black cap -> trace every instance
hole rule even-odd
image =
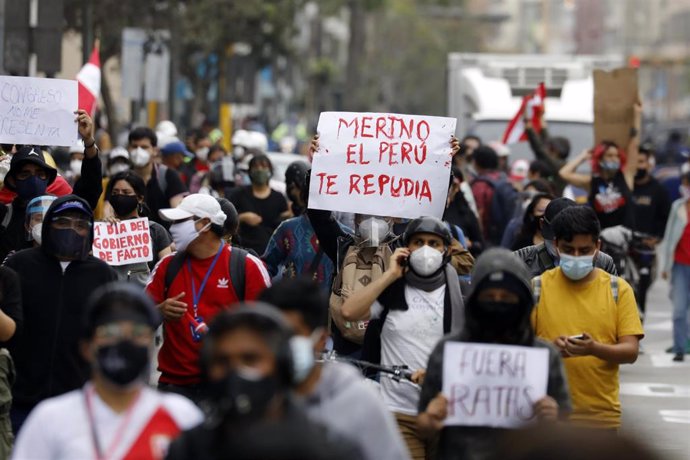
[[[309,169],[309,165],[303,161],[299,160],[294,162],[289,165],[285,172],[285,181],[286,185],[295,184],[300,190],[304,188],[306,183],[306,179],[307,173]]]
[[[577,203],[569,198],[559,197],[549,202],[545,210],[544,217],[544,223],[542,227],[542,235],[546,241],[555,239],[551,225],[558,214],[565,209],[577,205]]]
[[[48,175],[48,185],[53,183],[57,175],[57,170],[45,162],[45,158],[41,149],[39,146],[26,145],[20,148],[12,157],[9,170],[7,175],[14,178],[23,165],[27,163],[32,163],[45,169]],[[9,190],[14,190],[14,186],[7,181],[5,181],[5,185]]]
[[[155,330],[161,322],[160,315],[153,302],[142,290],[126,282],[113,282],[101,287],[93,293],[88,302],[84,319],[83,336],[90,339],[98,326],[121,321],[131,321],[135,323],[146,325]]]
[[[444,222],[439,219],[434,217],[427,216],[414,219],[415,220],[410,221],[403,235],[403,241],[406,246],[409,242],[410,238],[415,234],[422,233],[428,233],[436,235],[443,239],[446,245],[450,245],[452,241],[452,236],[449,227]]]

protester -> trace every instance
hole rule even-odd
[[[239,240],[238,232],[239,228],[239,216],[233,204],[225,198],[216,198],[221,208],[222,212],[226,215],[226,219],[223,225],[223,230],[224,232],[222,238],[226,244],[241,247],[241,243]]]
[[[154,160],[156,153],[157,137],[151,129],[144,127],[139,127],[129,132],[129,147],[130,157],[134,173],[141,177],[146,185],[145,202],[151,213],[151,218],[166,227],[166,222],[159,217],[159,209],[178,206],[186,194],[187,190],[178,174],[166,166],[156,164]],[[105,216],[109,216],[106,211]]]
[[[555,193],[555,172],[551,168],[548,163],[542,160],[534,160],[529,163],[529,167],[527,177],[530,181],[539,180],[543,180],[548,182],[552,189],[550,193]]]
[[[513,162],[510,167],[508,178],[511,183],[515,189],[519,192],[523,191],[524,188],[529,181],[528,177],[529,173],[529,168],[530,166],[527,160],[522,159],[518,159]]]
[[[259,254],[263,254],[271,236],[282,220],[288,216],[287,203],[284,196],[270,187],[269,181],[273,173],[273,169],[270,159],[265,155],[256,155],[249,161],[249,173],[251,180],[251,186],[237,187],[228,198],[235,206],[239,214],[240,222],[240,235],[244,244]]]
[[[190,193],[198,193],[215,194],[217,198],[222,195],[217,191],[223,192],[224,186],[218,183],[223,181],[222,176],[224,174],[222,162],[226,155],[225,149],[219,145],[215,145],[210,147],[208,151],[205,155],[207,167],[202,167],[191,176],[189,187]],[[220,181],[213,177],[214,172],[214,168],[220,172],[221,176]],[[228,160],[233,161],[229,156]]]
[[[179,175],[183,183],[188,185],[189,180],[191,177],[190,171],[184,168],[186,160],[194,159],[194,154],[188,150],[184,143],[175,138],[160,148],[162,164]]]
[[[556,247],[560,257],[560,266],[546,272],[533,280],[535,296],[538,300],[531,317],[536,336],[554,343],[560,350],[564,359],[573,405],[573,412],[570,419],[574,424],[600,429],[617,430],[621,424],[621,407],[619,397],[619,364],[635,363],[638,356],[639,342],[644,336],[632,288],[626,281],[594,267],[594,258],[600,247],[599,237],[600,227],[593,210],[585,206],[576,206],[561,210],[552,223]]]
[[[107,199],[113,209],[114,216],[107,221],[114,225],[118,222],[143,217],[149,217],[144,200],[146,190],[143,180],[132,171],[118,173],[111,177],[106,192]],[[166,228],[154,221],[149,221],[149,230],[153,259],[149,262],[127,264],[113,267],[120,280],[133,281],[143,286],[146,284],[150,271],[158,261],[172,252],[172,239]]]
[[[69,157],[69,167],[67,170],[63,170],[64,176],[70,186],[74,186],[81,174],[81,169],[84,156],[84,145],[83,141],[79,140],[73,144],[68,151]]]
[[[642,109],[640,104],[634,104],[634,120],[629,143],[626,150],[610,141],[603,141],[596,145],[592,151],[585,151],[562,167],[559,172],[560,177],[570,184],[588,191],[588,203],[595,210],[602,227],[606,228],[621,225],[632,229],[634,225],[634,205],[632,196],[638,164],[639,137]],[[591,162],[592,175],[577,173],[577,167],[586,162]]]
[[[56,197],[48,195],[43,195],[33,199],[28,203],[26,213],[26,222],[25,227],[27,240],[32,241],[34,247],[40,246],[42,239],[42,228],[46,213],[53,201],[57,199]]]
[[[514,213],[517,192],[507,180],[506,175],[498,169],[499,165],[498,156],[494,150],[487,146],[480,146],[473,152],[473,164],[477,175],[471,184],[472,189],[478,209],[480,222],[485,242],[489,245],[498,245],[504,230]]]
[[[404,247],[396,249],[383,276],[357,291],[345,300],[341,310],[345,319],[351,321],[357,320],[369,312],[373,303],[377,301],[381,308],[381,312],[372,312],[372,319],[367,326],[362,359],[375,364],[390,365],[406,365],[413,370],[425,369],[430,352],[444,334],[460,331],[463,319],[463,303],[457,274],[451,265],[449,249],[452,237],[448,228],[442,221],[431,216],[411,220],[403,237]],[[382,378],[381,385],[382,397],[387,406],[394,414],[412,457],[416,459],[423,459],[430,452],[431,444],[423,437],[415,425],[420,392],[412,386]],[[420,372],[412,378],[419,382]]]
[[[553,231],[552,224],[558,214],[563,210],[578,205],[573,201],[566,198],[558,198],[549,202],[539,223],[544,241],[542,244],[527,246],[514,252],[528,267],[533,277],[540,275],[546,271],[558,266],[560,262],[560,257],[554,240],[555,236]],[[618,275],[616,267],[612,258],[599,249],[594,256],[594,266],[603,270],[614,276]]]
[[[495,151],[498,156],[498,170],[508,175],[510,169],[509,167],[510,163],[509,159],[510,155],[510,148],[506,145],[501,142],[497,141],[493,141],[486,144]]]
[[[56,459],[117,458],[162,459],[170,441],[183,430],[191,428],[202,421],[202,414],[191,402],[177,395],[161,394],[146,385],[154,333],[160,319],[153,303],[140,291],[123,284],[110,284],[99,289],[91,299],[83,322],[81,354],[91,368],[91,379],[84,387],[44,401],[31,413],[19,435],[13,454],[14,459]]]
[[[379,460],[394,460],[410,458],[394,419],[371,386],[363,381],[363,377],[351,366],[333,361],[319,362],[315,360],[325,348],[327,336],[328,300],[317,284],[305,276],[289,280],[282,280],[261,293],[259,299],[278,308],[295,333],[293,340],[301,345],[292,352],[299,351],[300,357],[294,362],[298,365],[294,392],[298,400],[302,402],[309,417],[357,444],[363,455],[362,459]]]
[[[23,146],[12,156],[11,165],[4,181],[4,188],[16,193],[10,205],[0,205],[0,260],[4,260],[10,251],[27,248],[32,246],[25,236],[25,212],[27,203],[34,198],[45,194],[48,187],[56,180],[57,170],[48,164],[39,146]],[[85,140],[85,147],[80,178],[74,185],[74,194],[84,198],[90,207],[95,207],[102,190],[101,182],[102,178],[101,164],[93,136],[93,123],[86,111],[78,110],[76,119],[80,136]]]
[[[484,241],[478,219],[476,214],[472,209],[463,190],[463,184],[469,188],[460,169],[453,167],[452,172],[453,174],[445,211],[442,219],[452,225],[459,227],[463,232],[467,241],[466,247],[475,258],[481,253],[484,247]],[[469,195],[473,198],[470,187]]]
[[[682,198],[673,202],[665,230],[665,238],[661,246],[661,251],[663,263],[662,274],[663,279],[671,281],[671,297],[673,304],[673,350],[674,356],[673,360],[679,362],[684,361],[688,339],[688,313],[690,309],[690,172],[683,175],[681,189]]]
[[[124,147],[115,147],[107,154],[106,172],[107,176],[102,179],[103,192],[99,198],[98,203],[94,210],[94,217],[97,222],[105,218],[106,206],[106,191],[111,177],[118,173],[128,171],[131,169],[131,164],[129,158],[129,153]],[[108,207],[109,216],[112,214],[112,208]]]
[[[207,411],[206,422],[182,434],[170,447],[168,460],[184,460],[193,458],[216,459],[276,459],[289,452],[289,459],[314,458],[307,454],[313,446],[320,446],[336,459],[358,459],[362,457],[355,445],[308,418],[302,409],[291,400],[290,392],[294,386],[300,359],[299,352],[293,352],[292,335],[289,325],[275,309],[262,303],[255,303],[251,305],[241,304],[233,311],[219,313],[211,323],[205,339],[202,357],[205,379],[208,383],[209,395],[205,405]],[[275,427],[270,437],[265,436],[267,427]],[[260,443],[256,443],[257,431],[264,434]],[[339,414],[329,414],[335,418]]]
[[[221,238],[226,233],[223,227],[226,217],[216,199],[207,195],[194,194],[186,197],[177,208],[163,209],[159,212],[163,218],[172,222],[170,229],[178,253],[162,258],[151,275],[146,290],[158,307],[164,319],[163,326],[165,340],[158,356],[160,375],[159,389],[179,393],[197,402],[202,399],[201,374],[198,359],[201,343],[207,324],[219,313],[239,301],[256,299],[260,291],[270,284],[269,276],[260,260],[239,249],[226,245]]]
[[[571,149],[570,141],[567,138],[558,136],[551,137],[548,130],[547,123],[542,110],[540,114],[541,133],[537,134],[532,125],[532,119],[525,110],[523,120],[530,147],[536,159],[544,165],[539,167],[541,177],[544,178],[553,176],[554,191],[556,196],[561,196],[567,183],[555,172],[560,171],[565,165]],[[545,174],[547,171],[544,166],[548,168],[548,174]],[[529,169],[532,171],[532,164]]]
[[[547,206],[554,197],[547,194],[536,194],[533,198],[525,211],[521,228],[518,231],[511,249],[515,251],[524,247],[541,244],[544,240],[541,230],[540,222],[544,215]]]
[[[12,404],[12,389],[15,379],[15,369],[13,360],[7,348],[10,342],[21,333],[23,324],[20,279],[14,271],[4,266],[0,266],[0,404],[0,432],[4,433],[0,438],[0,458],[9,458],[11,452],[13,439],[10,412]]]
[[[285,174],[287,192],[292,204],[292,211],[296,216],[281,223],[271,237],[262,258],[270,274],[274,277],[280,274],[284,278],[295,278],[301,275],[306,275],[316,281],[322,289],[329,290],[332,281],[334,265],[330,258],[325,256],[308,218],[304,213],[307,207],[309,190],[305,183],[308,171],[306,163],[299,161],[290,165]]]
[[[515,209],[513,217],[508,223],[503,233],[501,241],[501,247],[508,248],[512,248],[513,245],[521,228],[522,228],[526,210],[531,203],[533,198],[538,194],[545,194],[550,196],[552,193],[552,188],[548,182],[542,179],[536,179],[530,181],[526,184],[521,192],[517,194]]]
[[[79,324],[89,295],[100,286],[116,279],[116,275],[106,263],[90,255],[93,237],[93,215],[87,202],[73,194],[56,199],[49,207],[42,226],[41,246],[17,252],[7,259],[5,265],[17,272],[21,280],[22,306],[24,320],[21,334],[10,345],[10,351],[15,361],[17,378],[13,390],[12,423],[16,434],[29,412],[44,399],[62,394],[81,387],[88,377],[88,365],[78,350]]]
[[[637,267],[639,275],[635,295],[639,309],[643,317],[646,311],[646,305],[647,291],[656,277],[656,260],[655,249],[657,244],[664,238],[664,226],[668,219],[671,206],[671,202],[665,189],[652,174],[654,157],[653,146],[646,143],[640,146],[633,195],[635,214],[635,222],[632,230],[646,235],[640,240],[634,237],[632,250],[633,260]]]
[[[437,459],[488,459],[496,447],[496,439],[507,430],[485,426],[454,426],[444,427],[443,423],[447,416],[449,401],[441,392],[443,387],[444,349],[446,343],[455,342],[483,343],[542,348],[548,349],[549,355],[547,395],[533,403],[534,412],[538,420],[552,422],[566,419],[571,407],[564,369],[558,350],[549,343],[535,337],[530,324],[530,315],[534,305],[529,273],[518,258],[505,249],[494,248],[487,251],[480,257],[473,273],[473,285],[465,308],[465,323],[462,331],[445,338],[436,345],[430,356],[419,401],[418,426],[432,438],[440,432],[440,436]]]

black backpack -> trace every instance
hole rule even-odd
[[[233,288],[240,302],[244,301],[245,297],[245,265],[248,252],[243,249],[232,246],[231,255],[229,261],[229,272]],[[187,255],[185,251],[180,251],[175,254],[167,267],[164,280],[164,298],[168,299],[168,290],[173,281],[182,267]]]

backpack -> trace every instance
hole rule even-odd
[[[165,164],[158,164],[156,173],[158,184],[161,191],[165,195],[167,188],[167,176],[166,176],[168,168]]]
[[[532,284],[535,307],[539,303],[541,292],[542,284],[542,280],[541,276],[537,276],[532,279]],[[610,285],[613,298],[615,303],[618,304],[619,292],[619,286],[618,277],[612,275],[610,281]]]
[[[233,288],[237,297],[240,302],[244,301],[245,297],[245,264],[248,253],[246,250],[236,247],[232,247],[229,262],[229,272]],[[164,298],[168,299],[168,291],[171,284],[182,267],[187,255],[185,251],[178,251],[172,258],[166,269],[164,281]]]
[[[362,345],[370,316],[369,312],[361,318],[352,322],[344,319],[342,315],[342,306],[345,301],[353,292],[368,285],[382,276],[388,266],[392,251],[388,245],[384,245],[374,248],[361,248],[351,245],[347,250],[343,263],[334,280],[329,303],[329,311],[331,319],[346,340]]]
[[[482,182],[490,186],[492,193],[491,195],[489,209],[483,212],[488,212],[489,226],[485,231],[488,237],[489,241],[495,245],[500,245],[501,240],[505,229],[514,212],[517,192],[511,184],[504,178],[495,181],[485,177],[477,177],[473,183]]]

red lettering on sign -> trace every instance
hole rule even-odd
[[[364,195],[371,195],[375,193],[373,180],[374,176],[373,174],[368,174],[364,176]]]
[[[339,138],[342,125],[343,125],[348,128],[352,127],[353,124],[354,126],[354,135],[351,137],[357,138],[358,136],[358,120],[359,119],[355,118],[348,123],[347,120],[343,119],[344,118],[339,118],[338,125],[338,132],[336,138]]]
[[[371,130],[371,126],[370,122],[372,121],[373,117],[369,116],[364,116],[361,120],[361,129],[360,131],[361,137],[366,138],[372,138],[375,136],[369,131],[365,132],[365,130]]]
[[[361,192],[359,188],[359,183],[361,180],[361,176],[354,174],[350,176],[349,189],[349,194],[352,194],[354,190],[356,193],[361,194]]]

